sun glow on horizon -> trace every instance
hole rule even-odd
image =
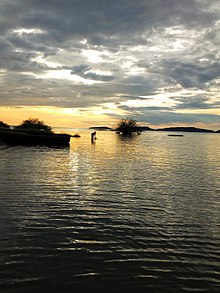
[[[96,108],[96,107],[89,109],[83,109],[79,108],[75,109],[71,108],[44,107],[43,107],[0,107],[0,120],[12,126],[20,124],[24,119],[32,118],[38,118],[46,123],[52,127],[60,127],[81,128],[85,128],[96,125],[103,125],[104,122],[108,125],[106,126],[115,124],[115,119],[110,117],[107,113],[101,111],[101,108]]]

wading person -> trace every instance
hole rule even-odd
[[[96,140],[96,132],[97,131],[91,133],[91,140],[93,143],[95,138]]]

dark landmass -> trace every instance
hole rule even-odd
[[[155,130],[147,126],[139,126],[138,130],[141,131],[155,131]]]
[[[198,128],[194,127],[169,127],[167,128],[157,129],[157,131],[172,131],[187,132],[200,132],[213,133],[216,131],[211,130]]]
[[[10,129],[10,126],[6,123],[5,123],[2,121],[0,121],[0,128],[9,129]]]
[[[111,130],[112,130],[112,128],[104,126],[100,126],[96,127],[89,127],[89,129],[102,131]]]
[[[141,132],[144,131],[173,131],[190,132],[198,132],[215,133],[220,133],[220,130],[215,131],[213,130],[200,128],[194,127],[180,127],[182,126],[174,127],[168,127],[156,129],[151,128],[148,126],[138,126],[137,129],[137,131]],[[92,126],[94,127],[89,127],[89,129],[96,130],[102,130],[100,131],[110,130],[117,131],[117,129],[114,129],[110,127],[104,126]]]
[[[147,126],[139,126],[136,130],[141,132],[144,131],[166,131],[183,132],[197,132],[214,133],[219,133],[220,131],[220,130],[216,131],[212,130],[199,128],[193,127],[170,127],[158,129],[153,129]]]
[[[65,147],[69,146],[69,144],[71,136],[67,134],[56,134],[52,132],[48,132],[35,129],[6,129],[0,128],[0,141],[9,145],[13,145],[14,146],[18,145],[27,146],[35,146],[40,145],[52,147]]]
[[[75,134],[70,136],[73,137],[77,138],[82,137],[78,134]]]
[[[211,133],[220,133],[220,130],[216,131],[212,130],[199,128],[193,127],[169,127],[158,129],[153,129],[147,126],[138,126],[136,130],[137,132],[152,131],[165,131],[182,132],[194,132]],[[106,131],[112,130],[113,131],[118,131],[118,129],[114,129],[109,127],[103,126],[100,126],[96,127],[90,127],[89,129],[93,130]]]

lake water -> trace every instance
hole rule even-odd
[[[184,133],[184,137],[169,137],[167,132],[146,132],[133,137],[122,137],[113,132],[97,132],[97,141],[92,145],[89,131],[80,130],[81,138],[71,138],[70,149],[57,149],[38,147],[12,147],[0,146],[0,293],[23,292],[170,292],[220,292],[220,134]]]

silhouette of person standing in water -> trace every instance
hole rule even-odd
[[[93,143],[96,138],[96,132],[97,131],[91,133],[91,142]]]

